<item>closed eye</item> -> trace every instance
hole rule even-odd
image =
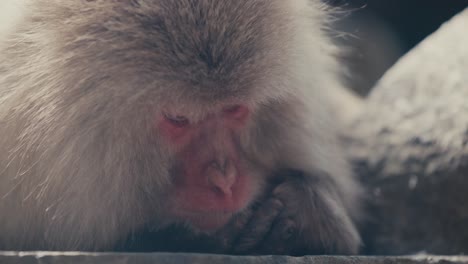
[[[249,114],[249,110],[246,106],[240,105],[233,105],[223,109],[223,111],[227,117],[232,118],[239,120],[243,120],[247,118]]]
[[[164,112],[164,117],[167,122],[174,126],[180,127],[184,127],[189,125],[190,123],[189,119],[187,117],[180,115],[175,115],[173,116],[169,114],[165,113]]]

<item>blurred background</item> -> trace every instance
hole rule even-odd
[[[322,0],[339,8],[339,19],[336,23],[332,34],[337,42],[349,47],[342,55],[348,67],[345,69],[347,81],[352,89],[362,96],[366,95],[386,70],[390,67],[403,55],[456,14],[468,7],[468,0]]]

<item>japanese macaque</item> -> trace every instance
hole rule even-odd
[[[14,1],[22,12],[3,36],[0,45],[0,243],[1,250],[112,250],[144,230],[161,230],[173,226],[218,239],[223,253],[258,254],[352,254],[357,252],[361,241],[355,225],[359,218],[360,188],[353,179],[337,140],[336,94],[340,93],[333,47],[324,33],[329,15],[320,1],[297,0],[22,0]]]

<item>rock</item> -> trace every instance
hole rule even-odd
[[[365,240],[365,254],[406,254],[421,251],[437,254],[455,254],[468,253],[468,28],[468,9],[466,9],[404,57],[382,78],[367,100],[363,114],[353,121],[345,137],[348,151],[357,173],[369,188],[369,220],[362,228]]]
[[[279,256],[238,257],[218,255],[186,254],[152,253],[129,254],[125,253],[89,253],[67,252],[56,253],[52,252],[0,252],[0,263],[5,264],[21,263],[22,264],[58,264],[71,263],[76,264],[87,263],[114,264],[114,263],[127,264],[140,263],[145,264],[155,263],[162,264],[191,263],[196,264],[200,263],[223,264],[262,264],[273,263],[296,264],[320,264],[324,263],[333,264],[353,264],[357,263],[364,264],[420,264],[439,263],[443,264],[460,263],[468,263],[468,257],[446,257],[426,256],[404,257],[358,257],[320,256],[312,257],[312,256],[296,258],[292,257]]]

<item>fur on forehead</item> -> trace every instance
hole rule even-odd
[[[134,0],[130,1],[110,0],[48,0],[41,5],[42,0],[30,1],[42,13],[49,12],[48,21],[44,22],[45,27],[53,27],[54,35],[57,39],[56,45],[68,52],[68,57],[103,65],[111,65],[107,71],[119,68],[133,69],[134,73],[148,80],[157,79],[159,83],[177,82],[177,88],[167,92],[178,98],[186,97],[203,99],[209,101],[221,98],[263,96],[277,97],[285,89],[274,85],[258,85],[279,76],[286,75],[285,66],[296,48],[293,40],[297,33],[298,1],[307,6],[308,1],[260,0],[232,0],[227,1],[213,0]],[[150,88],[162,91],[176,85],[158,85]],[[86,52],[74,52],[84,45],[88,47]],[[117,69],[113,74],[120,75]]]
[[[141,0],[136,7],[132,8],[131,13],[140,15],[139,20],[140,25],[148,35],[142,40],[152,55],[148,57],[148,64],[153,66],[155,72],[161,72],[161,79],[176,81],[183,84],[172,90],[173,94],[182,93],[179,97],[202,98],[207,102],[232,97],[249,97],[253,95],[251,89],[260,89],[257,84],[260,76],[270,75],[271,71],[265,73],[265,69],[273,69],[276,63],[280,69],[285,59],[285,50],[284,35],[288,33],[286,29],[287,21],[279,22],[286,19],[281,12],[282,8],[278,1],[264,0],[238,0],[234,1],[190,0],[175,1],[171,0],[149,1]],[[270,25],[275,23],[280,25],[272,29]]]
[[[306,0],[135,0],[128,1],[112,0],[27,0],[33,8],[31,13],[36,29],[47,32],[49,46],[59,49],[64,59],[64,72],[68,71],[84,80],[93,80],[99,75],[112,80],[118,85],[112,87],[122,97],[137,97],[150,104],[160,102],[169,102],[171,107],[187,108],[187,112],[207,112],[215,110],[221,104],[240,102],[251,107],[270,101],[300,94],[295,90],[297,80],[302,78],[300,68],[309,75],[314,68],[297,66],[303,61],[310,61],[309,57],[322,66],[320,58],[329,56],[320,53],[313,41],[304,41],[304,35],[312,35],[321,29],[311,26],[321,23],[310,23],[312,19],[325,19],[322,10],[309,7],[317,2]],[[314,56],[305,56],[312,50]]]

